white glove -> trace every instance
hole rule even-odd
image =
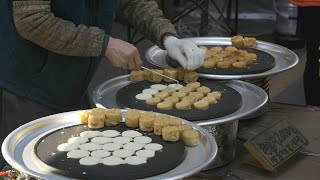
[[[170,57],[176,60],[181,64],[184,69],[193,70],[197,69],[198,68],[203,64],[205,56],[205,50],[199,48],[192,42],[188,40],[181,40],[173,36],[169,36],[171,37],[167,37],[164,41],[164,45]]]

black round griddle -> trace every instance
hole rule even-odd
[[[147,159],[147,163],[135,166],[126,164],[115,166],[107,166],[102,164],[98,164],[93,166],[84,166],[79,164],[79,159],[67,159],[67,152],[60,152],[56,149],[59,144],[66,143],[68,139],[74,136],[79,136],[80,133],[89,129],[84,125],[77,125],[55,131],[40,139],[35,147],[35,151],[40,160],[49,166],[51,170],[54,169],[54,172],[68,177],[82,179],[135,179],[148,177],[164,173],[173,169],[179,165],[184,160],[185,154],[185,147],[182,141],[180,141],[173,143],[164,141],[161,136],[158,136],[152,133],[142,133],[146,136],[152,138],[152,142],[161,144],[164,148],[160,151],[157,151],[155,157]],[[105,127],[98,130],[103,131],[108,129],[112,129],[121,132],[128,130],[124,123],[121,123],[114,127]],[[55,156],[51,154],[55,152]]]
[[[138,100],[134,97],[145,89],[150,87],[153,83],[147,81],[143,81],[135,83],[130,84],[124,87],[117,92],[116,99],[117,103],[120,108],[125,108],[125,107],[138,109],[142,110],[158,112],[167,114],[185,119],[192,121],[201,120],[206,120],[223,116],[232,113],[236,111],[241,107],[242,103],[242,97],[238,92],[231,88],[213,81],[201,79],[199,81],[202,86],[208,86],[211,90],[215,91],[219,91],[222,93],[222,97],[216,104],[210,105],[209,109],[205,110],[198,110],[194,108],[187,110],[179,110],[174,107],[170,110],[163,110],[157,109],[156,105],[147,105],[145,101]],[[162,84],[166,84],[163,81]]]
[[[236,47],[239,49],[245,50],[249,52],[250,53],[254,53],[257,55],[257,59],[253,64],[249,64],[246,68],[236,68],[231,66],[230,68],[220,68],[216,67],[212,68],[205,68],[201,67],[196,70],[196,72],[201,73],[207,74],[224,75],[239,75],[252,74],[261,73],[267,71],[271,69],[276,65],[275,60],[273,56],[263,51],[251,48],[241,47]],[[179,62],[174,59],[173,59],[167,55],[166,61],[168,65],[175,68],[179,66],[180,66]],[[214,46],[205,46],[209,49]],[[223,48],[228,47],[226,46],[219,46]]]

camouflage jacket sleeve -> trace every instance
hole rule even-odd
[[[100,56],[103,51],[105,42],[108,37],[103,30],[96,27],[87,27],[81,24],[76,26],[73,22],[67,21],[55,16],[51,11],[51,1],[29,0],[21,1],[15,0],[13,2],[13,18],[18,33],[24,38],[46,49],[59,54],[71,56],[81,56],[85,57],[94,56]]]
[[[165,35],[170,34],[176,36],[176,32],[174,27],[170,21],[164,17],[163,13],[158,7],[157,3],[153,0],[121,0],[118,14],[120,19],[128,22],[132,26],[136,28],[141,32],[149,39],[151,40],[160,47],[164,49],[162,39]]]

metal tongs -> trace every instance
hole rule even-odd
[[[149,71],[153,73],[157,74],[161,76],[169,79],[176,82],[178,86],[179,82],[179,81],[175,79],[168,76],[162,74],[150,69],[143,66],[141,66],[141,68]]]

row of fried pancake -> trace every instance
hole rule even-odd
[[[236,35],[238,36],[233,36],[231,39],[232,45],[237,46],[251,47],[255,47],[256,45],[256,38],[252,37],[244,37],[240,35]]]
[[[197,81],[199,76],[197,72],[191,71],[186,70],[181,67],[174,69],[173,68],[169,69],[152,69],[155,71],[161,74],[165,75],[174,79],[180,80],[185,82],[186,83],[196,82]],[[147,80],[153,83],[160,83],[162,80],[169,83],[174,81],[170,80],[172,79],[164,78],[164,77],[160,75],[147,70],[138,70],[136,71],[131,71],[130,76],[130,80],[133,82],[137,82],[145,80]]]
[[[192,83],[188,83],[185,87],[183,87],[176,92],[176,89],[169,87],[164,89],[159,93],[152,95],[154,96],[146,100],[146,104],[151,105],[156,105],[158,109],[165,110],[171,110],[174,105],[176,109],[181,110],[188,110],[192,108],[192,104],[195,109],[203,110],[207,110],[211,104],[216,104],[217,100],[221,98],[221,93],[217,91],[211,92],[211,89],[205,86],[201,86],[200,82],[196,82]]]
[[[149,111],[142,113],[138,110],[134,109],[127,110],[125,117],[125,122],[127,127],[134,128],[138,128],[142,131],[147,132],[153,132],[157,135],[162,135],[163,140],[172,142],[176,142],[180,139],[188,146],[194,146],[198,145],[199,134],[197,131],[193,130],[192,126],[188,125],[182,124],[182,120],[179,118],[170,118],[170,116],[164,114],[160,115],[156,115],[156,113]]]
[[[97,129],[102,128],[105,126],[113,126],[118,125],[122,118],[122,113],[120,109],[116,108],[111,109],[95,108],[89,111],[84,111],[80,114],[81,118],[81,123],[87,123],[89,128],[92,129]]]
[[[204,68],[212,68],[216,67],[221,68],[230,68],[228,67],[244,68],[248,65],[251,64],[256,61],[257,57],[258,56],[254,53],[250,53],[245,50],[238,49],[235,47],[229,46],[224,49],[222,47],[218,46],[211,47],[209,50],[206,46],[201,46],[199,47],[206,50],[206,57],[204,62],[202,66]]]
[[[162,135],[162,138],[166,141],[175,142],[182,139],[186,146],[197,146],[198,142],[199,135],[197,131],[193,130],[192,126],[183,124],[181,118],[172,118],[168,115],[156,115],[156,113],[150,111],[144,112],[135,109],[131,109],[126,112],[125,119],[125,123],[127,127],[132,128],[138,128],[144,132],[153,132],[157,135]],[[90,129],[97,129],[101,128],[105,126],[116,126],[121,121],[122,117],[122,113],[120,109],[111,109],[95,108],[89,111],[83,111],[81,114],[81,123],[87,123]]]

